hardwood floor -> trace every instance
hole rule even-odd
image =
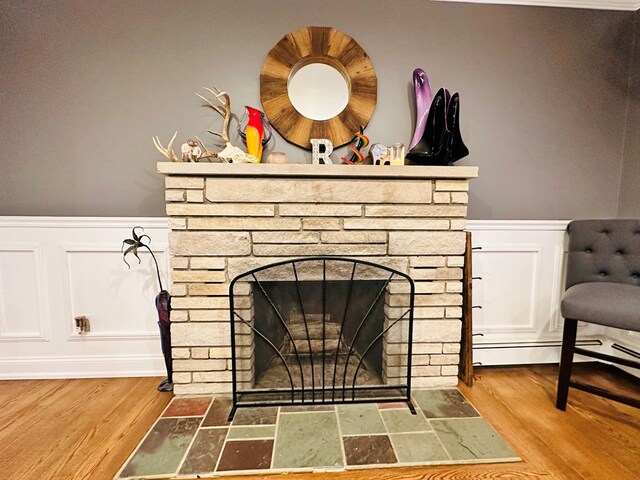
[[[640,478],[640,410],[571,389],[567,412],[560,412],[554,408],[556,368],[551,366],[478,369],[472,389],[461,385],[461,391],[511,444],[523,459],[522,463],[465,465],[422,468],[381,469],[329,474],[288,474],[286,480],[305,480],[322,478],[376,480],[499,479],[634,480]],[[113,477],[169,401],[170,395],[156,392],[157,378],[132,378],[124,379],[42,380],[0,381],[0,479],[78,479],[107,480]],[[587,366],[577,376],[606,385],[613,383],[640,396],[638,381],[614,375],[606,368]],[[277,479],[276,475],[252,477],[226,477],[237,479]]]
[[[0,478],[15,480],[20,479],[38,480],[87,479],[111,479],[170,400],[170,395],[156,392],[156,387],[160,380],[156,378],[132,378],[124,379],[40,380],[12,381],[0,381]]]

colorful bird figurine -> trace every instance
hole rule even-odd
[[[262,112],[254,108],[245,105],[248,113],[248,121],[245,130],[247,150],[248,155],[256,158],[256,163],[260,163],[263,149],[264,129],[262,119],[263,121],[263,116]]]
[[[355,135],[351,145],[348,147],[351,152],[351,158],[342,157],[343,163],[352,165],[357,164],[363,164],[365,160],[364,156],[360,150],[369,144],[369,138],[364,135],[364,126],[361,126],[359,132],[355,132],[354,136]]]

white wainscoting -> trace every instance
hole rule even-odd
[[[168,285],[168,231],[166,218],[72,218],[50,217],[0,217],[0,379],[163,375],[164,366],[161,353],[154,300],[158,287],[151,257],[142,251],[140,266],[130,254],[131,270],[122,261],[121,251],[122,239],[130,238],[132,226],[141,225],[152,239],[152,247],[160,264],[163,282]],[[566,221],[468,221],[468,229],[473,232],[473,261],[473,285],[473,305],[483,307],[474,309],[474,333],[483,335],[474,337],[474,359],[484,365],[558,362],[562,321],[558,309],[563,287]],[[613,341],[640,351],[640,336],[591,326],[580,328],[580,340],[602,340],[601,351],[609,351]],[[85,315],[90,318],[92,332],[82,335],[75,332],[74,316]]]
[[[154,265],[150,255],[145,251],[140,251],[141,264],[130,254],[128,258],[131,270],[122,261],[121,246],[124,238],[131,238],[131,229],[139,224],[152,239],[151,247],[160,264],[162,280],[167,286],[168,244],[167,218],[71,218],[49,217],[0,217],[0,379],[33,378],[65,378],[111,376],[163,375],[164,371],[154,301],[158,289]],[[83,335],[76,333],[74,317],[85,314],[90,319],[91,331]]]
[[[473,305],[477,307],[473,311],[474,353],[474,362],[483,365],[501,365],[558,362],[559,358],[563,321],[559,308],[560,300],[564,289],[566,246],[567,238],[565,232],[568,221],[468,221],[467,229],[472,232],[473,256]],[[611,349],[611,344],[615,342],[640,352],[640,336],[592,325],[579,324],[578,340],[589,344],[598,342],[603,344],[589,347],[607,353],[626,356]]]
[[[473,311],[474,360],[483,365],[530,363],[556,361],[559,350],[557,346],[561,339],[561,320],[558,309],[561,292],[566,221],[468,221],[468,230],[472,232],[473,256],[473,305],[477,307]]]

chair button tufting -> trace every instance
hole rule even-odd
[[[615,252],[617,253],[615,254],[619,255],[623,255],[624,253],[623,251],[619,250]]]
[[[607,230],[602,230],[601,233],[603,234],[607,234],[610,232]]]
[[[631,275],[633,279],[634,278],[640,278],[640,274],[636,273],[635,273]]]
[[[590,248],[588,248],[584,251],[587,253],[592,253],[592,249]]]
[[[598,273],[600,274],[598,275],[602,276],[606,276],[607,274],[606,272],[602,271]]]

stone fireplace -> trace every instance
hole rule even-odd
[[[236,276],[258,267],[293,258],[331,255],[362,259],[407,273],[416,283],[413,333],[412,382],[414,387],[451,386],[457,384],[462,310],[462,274],[468,195],[468,180],[477,176],[477,167],[363,166],[296,164],[282,165],[244,165],[209,163],[178,163],[160,162],[157,170],[166,176],[165,195],[170,223],[172,322],[172,351],[176,394],[231,393],[231,371],[229,283]],[[401,313],[408,292],[397,291],[385,308],[387,316]]]

